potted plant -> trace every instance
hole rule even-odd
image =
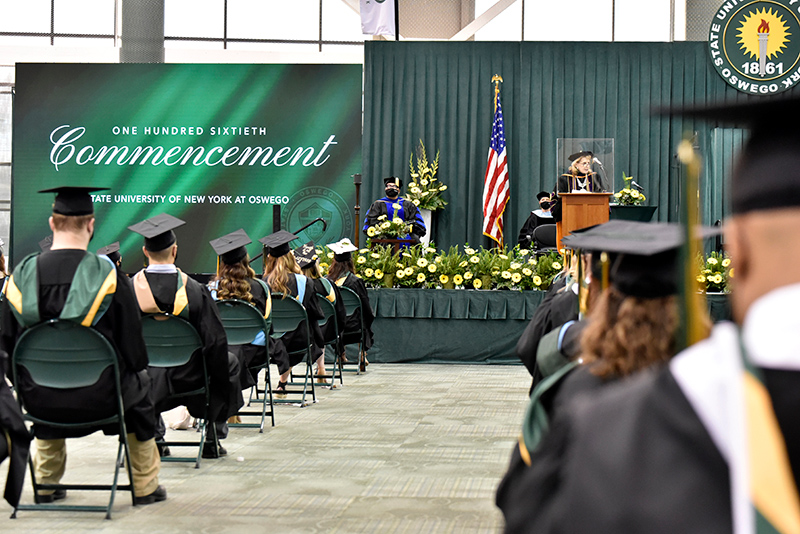
[[[613,198],[616,204],[611,206],[610,219],[617,219],[632,220],[644,222],[651,220],[657,207],[643,205],[647,199],[643,191],[638,184],[634,185],[634,181],[632,176],[626,176],[623,171],[623,179],[624,185],[622,189],[613,194]]]

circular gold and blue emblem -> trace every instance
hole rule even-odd
[[[731,86],[744,93],[758,95],[768,95],[782,92],[800,84],[800,3],[795,0],[729,0],[722,3],[712,19],[709,35],[709,51],[711,60],[718,73]]]

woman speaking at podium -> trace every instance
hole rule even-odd
[[[558,178],[555,191],[552,197],[551,212],[556,222],[562,221],[561,202],[559,195],[562,193],[591,192],[603,192],[603,186],[598,174],[591,171],[594,154],[590,151],[582,151],[571,155],[568,158],[571,163],[567,173],[563,174]]]

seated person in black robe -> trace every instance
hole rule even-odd
[[[520,230],[518,238],[518,244],[521,249],[530,249],[534,247],[533,236],[536,227],[545,224],[554,224],[555,221],[550,210],[551,200],[550,193],[542,191],[537,196],[539,208],[531,212]]]
[[[286,386],[293,366],[303,361],[303,354],[298,351],[305,349],[306,339],[310,341],[311,361],[318,361],[323,354],[324,338],[318,322],[325,317],[317,301],[313,281],[302,274],[289,245],[297,236],[286,231],[279,231],[259,240],[269,251],[265,261],[264,278],[272,293],[281,293],[283,298],[294,298],[299,300],[305,308],[310,326],[310,332],[305,323],[292,332],[286,332],[280,339],[288,354],[288,360],[275,362],[281,375],[278,386],[273,390],[279,398],[285,397]]]
[[[397,217],[412,226],[411,233],[403,237],[418,243],[422,237],[426,235],[427,228],[417,207],[412,201],[400,197],[400,187],[402,187],[402,179],[395,177],[388,177],[383,179],[385,188],[385,196],[372,203],[366,215],[362,230],[367,236],[369,228],[385,220],[390,221]]]
[[[361,302],[361,313],[363,320],[363,343],[359,357],[360,370],[365,371],[368,364],[367,351],[373,346],[374,336],[371,328],[375,317],[370,305],[366,287],[362,279],[355,275],[355,269],[351,253],[358,249],[346,238],[328,245],[334,253],[334,258],[328,273],[327,278],[340,287],[346,287],[356,292]],[[356,312],[346,317],[342,341],[343,345],[360,343],[362,339],[360,320]],[[345,358],[344,350],[339,357]]]
[[[255,272],[250,266],[250,261],[245,246],[251,242],[245,231],[242,229],[209,242],[219,257],[217,272],[208,284],[213,300],[237,299],[255,306],[266,320],[271,312],[271,300],[269,290],[265,283],[255,277]],[[269,332],[261,332],[250,344],[229,346],[229,351],[238,357],[240,370],[239,389],[245,389],[256,385],[258,369],[271,358],[275,360],[277,351],[282,349],[282,345],[278,344],[269,336]],[[269,346],[269,357],[267,350]]]
[[[313,242],[309,242],[293,251],[297,263],[301,270],[302,274],[312,280],[316,294],[324,298],[333,304],[336,318],[336,324],[330,321],[321,328],[324,340],[336,339],[333,344],[338,355],[341,351],[341,333],[344,327],[346,316],[345,310],[338,287],[322,276],[317,259],[317,252]],[[327,376],[325,370],[324,347],[323,354],[318,360],[316,373],[318,377],[317,382],[327,384]],[[335,387],[332,380],[331,387]]]
[[[115,347],[118,353],[121,384],[137,505],[166,500],[166,489],[158,484],[160,462],[154,437],[155,415],[149,394],[150,380],[146,348],[142,336],[138,307],[128,279],[107,259],[86,251],[95,227],[94,210],[89,192],[100,189],[64,187],[41,192],[57,192],[50,224],[53,236],[46,251],[26,257],[19,263],[7,285],[3,303],[0,348],[11,355],[23,330],[46,320],[57,318],[79,322],[86,320]],[[35,385],[23,369],[15,388],[25,396],[27,410],[33,414],[40,412],[50,419],[69,421],[79,419],[107,417],[109,396],[113,394],[113,378],[105,375],[94,385],[73,390],[61,390]],[[66,458],[65,437],[75,437],[92,432],[78,434],[34,424],[35,446],[32,459],[37,480],[40,484],[58,484],[64,473]],[[65,498],[66,491],[41,490],[36,502],[46,503]],[[94,309],[91,305],[102,292],[106,292],[99,309]],[[36,301],[36,308],[23,310],[21,302]],[[116,427],[103,431],[115,433]]]
[[[172,368],[150,368],[153,381],[152,396],[158,414],[184,403],[194,417],[203,417],[205,397],[191,401],[169,399],[173,392],[191,391],[204,385],[202,360],[205,360],[210,389],[209,420],[216,423],[209,431],[203,453],[204,458],[215,458],[227,453],[216,441],[227,436],[227,417],[236,413],[242,404],[237,357],[228,353],[227,340],[216,306],[207,289],[178,269],[175,263],[178,247],[173,230],[185,222],[166,214],[160,214],[128,228],[146,237],[143,250],[149,265],[131,278],[141,314],[168,313],[185,319],[197,330],[204,346],[183,366]],[[163,439],[165,429],[161,418],[157,438]]]
[[[677,298],[678,284],[678,249],[683,239],[680,226],[615,220],[584,231],[577,231],[564,239],[564,246],[591,252],[591,284],[598,292],[588,315],[589,321],[582,333],[580,360],[572,363],[557,382],[542,382],[532,394],[532,401],[524,426],[522,439],[512,454],[511,465],[498,491],[497,502],[507,515],[512,526],[519,506],[517,487],[533,464],[540,461],[537,451],[542,410],[551,418],[557,415],[565,404],[581,395],[588,394],[607,384],[632,375],[642,370],[668,361],[676,353],[675,340],[679,323]],[[706,315],[700,319],[706,332],[710,329],[710,318]],[[600,288],[603,278],[609,279],[610,287]]]

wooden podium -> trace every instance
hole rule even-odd
[[[564,248],[562,241],[563,237],[569,235],[575,230],[609,221],[609,199],[612,193],[563,193],[559,195],[562,205],[562,220],[557,223],[557,241],[559,251]]]

